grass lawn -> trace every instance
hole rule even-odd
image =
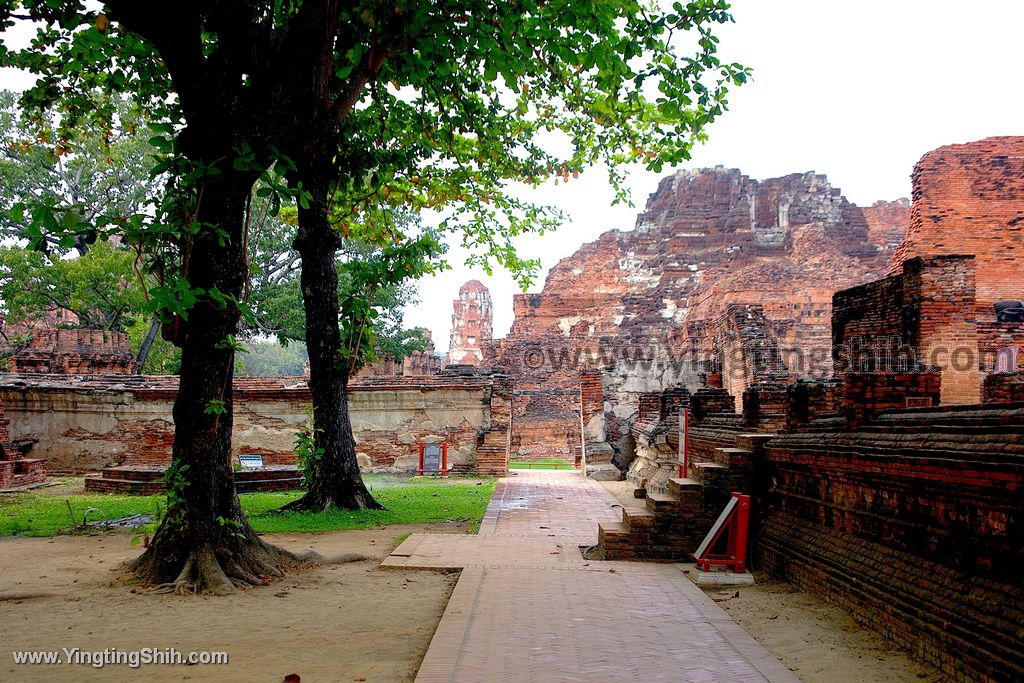
[[[276,509],[301,495],[301,491],[240,494],[242,506],[255,530],[262,533],[291,532],[317,532],[364,528],[375,526],[442,522],[456,520],[470,522],[470,533],[477,531],[494,487],[494,480],[450,480],[446,482],[424,477],[403,478],[381,475],[365,475],[364,480],[385,510],[337,511],[322,513],[276,513]],[[50,536],[73,531],[67,504],[69,500],[77,524],[81,524],[85,514],[89,522],[114,519],[136,514],[153,514],[165,508],[165,496],[88,495],[81,493],[81,478],[61,478],[59,486],[12,494],[0,494],[0,536]],[[155,523],[146,530],[155,530]]]
[[[509,465],[509,469],[541,469],[570,470],[575,469],[573,463],[559,458],[544,458],[533,460],[510,460]]]

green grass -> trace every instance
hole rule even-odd
[[[276,509],[301,495],[302,491],[253,493],[240,495],[242,506],[255,530],[262,533],[293,532],[318,532],[365,528],[382,525],[464,521],[469,522],[471,534],[477,530],[494,488],[494,480],[445,482],[426,478],[403,478],[383,476],[365,476],[365,481],[385,510],[337,511],[322,513],[277,513]],[[136,514],[151,514],[165,507],[165,496],[87,495],[74,491],[76,480],[61,480],[61,486],[21,493],[0,495],[0,536],[16,535],[46,537],[73,532],[66,501],[70,501],[76,522],[80,524],[87,509],[89,521],[109,520]]]
[[[533,460],[510,460],[509,465],[509,469],[541,469],[570,470],[575,469],[573,463],[557,458],[544,458]]]

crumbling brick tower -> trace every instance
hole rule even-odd
[[[452,321],[452,327],[448,364],[481,365],[483,358],[483,345],[493,338],[493,313],[491,297],[488,289],[478,280],[470,280],[459,289],[459,298],[454,301]]]

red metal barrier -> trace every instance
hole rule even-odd
[[[733,492],[730,501],[694,555],[698,566],[703,571],[710,571],[711,566],[721,566],[730,567],[736,573],[746,572],[747,546],[749,529],[750,495]],[[724,552],[713,553],[724,533],[726,535]]]

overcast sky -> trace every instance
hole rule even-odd
[[[843,3],[820,0],[733,0],[734,24],[719,28],[721,58],[753,67],[755,80],[731,93],[731,109],[710,130],[710,142],[696,150],[686,169],[723,165],[759,179],[812,170],[824,174],[854,203],[862,205],[909,196],[911,169],[924,153],[939,146],[992,136],[1024,134],[1024,93],[1022,87],[1024,3],[1019,0],[980,0],[970,3],[947,0],[863,0]],[[556,232],[519,241],[522,255],[542,260],[543,271],[531,291],[540,291],[547,269],[608,229],[632,229],[637,214],[660,178],[644,172],[633,172],[630,183],[636,208],[611,205],[611,193],[601,169],[593,169],[567,185],[542,187],[533,199],[559,206],[572,220]],[[520,290],[503,272],[492,276],[458,267],[420,283],[422,303],[407,310],[406,323],[431,329],[439,352],[447,351],[453,301],[462,283],[475,277],[489,286],[494,302],[496,336],[504,336],[512,322],[512,295]],[[0,71],[0,87],[22,89],[26,79]],[[457,245],[449,252],[454,262],[462,261]]]
[[[997,135],[1024,135],[1023,49],[1024,1],[1001,0],[967,3],[944,0],[865,0],[841,3],[818,0],[733,0],[734,24],[720,29],[722,59],[744,63],[755,70],[754,81],[732,92],[731,110],[710,129],[709,143],[697,149],[685,169],[724,165],[759,179],[812,170],[827,175],[849,200],[859,205],[910,196],[910,172],[921,155],[937,147]],[[636,208],[611,207],[611,195],[601,171],[590,171],[577,181],[540,191],[537,199],[560,206],[572,219],[557,232],[519,242],[523,255],[541,258],[545,270],[531,291],[540,291],[546,270],[610,228],[632,229],[638,211],[656,188],[659,176],[634,172],[630,183]],[[439,353],[447,350],[452,303],[461,284],[474,276],[490,288],[494,303],[496,336],[504,336],[512,322],[512,295],[519,291],[511,278],[497,272],[493,278],[461,267],[421,283],[421,304],[407,311],[407,322],[432,329]]]

